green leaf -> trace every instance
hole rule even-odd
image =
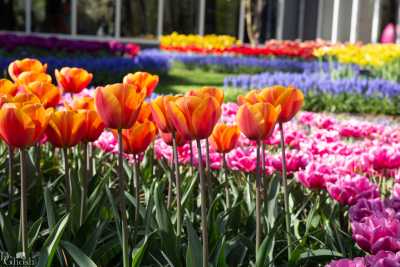
[[[152,234],[150,236],[146,236],[144,240],[141,245],[140,245],[132,251],[132,267],[139,267],[141,266],[141,262],[142,260],[148,245],[148,241],[150,237]]]
[[[44,189],[44,196],[46,211],[47,217],[47,221],[49,226],[51,230],[53,229],[56,223],[56,221],[54,209],[53,200],[50,192],[48,186],[45,186]]]
[[[342,256],[344,255],[339,252],[326,249],[319,249],[315,250],[308,250],[308,251],[301,254],[299,258],[300,259],[302,260],[311,258],[320,257],[344,257]]]
[[[226,238],[224,235],[223,237],[220,241],[217,250],[216,248],[215,259],[215,266],[218,267],[227,267],[226,260],[225,250],[226,242]]]
[[[46,240],[42,249],[40,253],[39,263],[38,263],[37,267],[48,267],[52,266],[52,263],[54,255],[57,249],[64,231],[67,224],[69,220],[69,214],[62,219],[60,221],[53,230],[49,236]]]
[[[121,244],[122,242],[122,240],[120,228],[121,222],[120,224],[120,219],[117,207],[110,190],[106,185],[105,187],[107,195],[108,198],[111,205],[111,206],[115,220],[116,231],[119,239],[120,241]]]
[[[15,237],[15,232],[9,219],[7,215],[6,217],[3,213],[0,213],[0,226],[2,237],[4,240],[6,246],[7,252],[15,254],[17,251],[17,247],[18,241],[16,235]]]
[[[84,253],[77,247],[73,244],[67,241],[61,241],[61,243],[62,247],[66,249],[69,254],[78,265],[78,266],[83,267],[97,267],[97,265]]]
[[[270,251],[273,247],[273,242],[275,238],[276,230],[278,224],[275,224],[272,228],[268,233],[261,244],[257,252],[256,259],[256,267],[260,267],[269,266],[270,262],[273,259],[269,259]]]
[[[186,266],[198,267],[202,267],[203,262],[202,255],[202,245],[199,238],[192,225],[189,221],[186,221],[186,225],[188,238],[188,247],[186,253]]]
[[[179,259],[179,254],[177,248],[176,236],[171,222],[171,219],[166,208],[163,200],[161,194],[159,187],[160,183],[157,183],[154,192],[154,201],[156,208],[156,217],[157,223],[159,227],[158,231],[160,235],[161,240],[162,252],[163,256],[174,263],[172,266],[181,266],[181,263]]]
[[[33,246],[39,235],[41,226],[43,222],[43,218],[41,217],[36,221],[34,222],[29,230],[28,237],[29,235],[29,250],[31,250]]]

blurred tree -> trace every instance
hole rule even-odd
[[[258,44],[261,30],[262,20],[262,15],[264,8],[266,4],[266,0],[244,0],[245,6],[245,11],[246,25],[248,37],[250,42],[252,46],[256,46]]]

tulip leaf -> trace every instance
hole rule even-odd
[[[344,255],[339,252],[326,249],[317,249],[315,250],[308,250],[300,255],[299,259],[302,260],[318,257],[344,257],[342,256]]]
[[[15,232],[9,219],[7,215],[5,215],[2,213],[0,213],[0,222],[1,236],[3,240],[4,238],[5,245],[8,252],[11,253],[15,254],[17,250],[17,243],[18,241],[16,235],[15,237]]]
[[[40,253],[39,263],[38,263],[37,267],[48,267],[52,266],[52,263],[54,255],[57,249],[67,224],[69,220],[69,215],[65,215],[54,228],[51,232],[49,236],[46,240],[42,249]]]
[[[41,227],[43,222],[43,218],[41,217],[33,223],[29,230],[28,237],[29,235],[29,247],[30,251],[33,246],[39,235]]]
[[[141,262],[148,246],[148,243],[150,238],[153,233],[148,236],[146,236],[144,240],[141,243],[141,244],[136,247],[132,252],[132,267],[139,267],[141,266]]]
[[[122,243],[121,231],[119,226],[121,225],[120,223],[120,219],[117,207],[110,190],[106,185],[105,187],[107,195],[108,198],[111,205],[111,208],[114,216],[115,222],[116,230],[120,243]]]
[[[62,247],[66,249],[66,250],[71,256],[76,263],[81,267],[97,267],[97,265],[84,253],[77,247],[73,244],[67,241],[61,241],[61,243]]]
[[[186,252],[186,266],[199,267],[203,266],[202,251],[202,245],[200,240],[192,225],[189,221],[186,221],[186,225],[188,238],[188,246]]]
[[[176,238],[174,230],[171,222],[170,217],[166,208],[159,189],[160,185],[158,182],[154,190],[154,199],[156,210],[156,218],[159,229],[158,228],[159,235],[160,233],[161,244],[163,251],[160,251],[164,254],[164,258],[168,258],[169,260],[173,262],[173,266],[181,266],[181,263],[179,259],[179,254],[177,250]]]
[[[55,214],[54,209],[53,201],[52,196],[47,185],[44,188],[44,196],[46,211],[47,222],[51,230],[55,226],[56,222]]]

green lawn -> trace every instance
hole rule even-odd
[[[205,86],[215,86],[223,89],[223,85],[224,77],[229,74],[223,73],[209,72],[198,69],[189,70],[178,66],[173,66],[168,74],[164,74],[160,76],[160,81],[159,85],[156,90],[157,93],[164,94],[171,94],[184,93],[190,89]],[[224,89],[225,93],[225,101],[236,101],[237,96],[244,91],[235,89],[232,88]]]

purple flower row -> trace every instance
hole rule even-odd
[[[135,56],[139,53],[140,49],[138,45],[131,43],[127,44],[116,41],[111,41],[107,42],[103,41],[71,40],[67,39],[62,39],[55,37],[46,37],[26,35],[22,35],[6,34],[0,34],[0,47],[10,52],[20,47],[29,47],[59,52],[61,51],[82,53],[80,52],[95,53],[104,51],[113,54],[126,54],[131,56]]]
[[[302,89],[304,93],[314,92],[319,93],[325,93],[334,95],[343,93],[356,94],[367,96],[394,97],[400,95],[400,84],[394,82],[381,79],[369,79],[356,75],[351,78],[334,79],[331,75],[324,73],[284,73],[280,72],[276,73],[266,73],[254,75],[245,75],[229,76],[224,79],[224,87],[232,87],[244,89],[244,90],[260,88],[279,84],[285,86],[292,85]]]

